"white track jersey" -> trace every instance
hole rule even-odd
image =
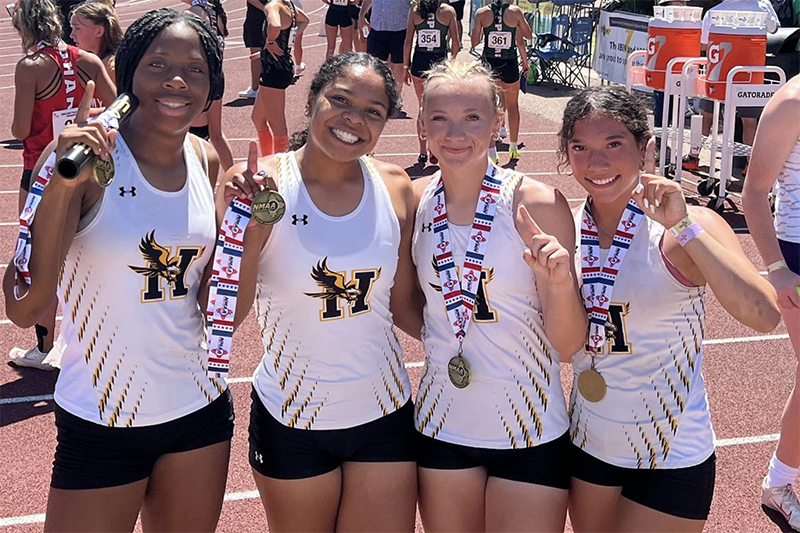
[[[775,228],[777,237],[782,240],[794,243],[800,243],[800,139],[798,139],[789,155],[784,163],[778,178],[776,188],[775,215]]]
[[[420,285],[425,295],[423,342],[425,353],[425,365],[416,401],[416,424],[418,431],[432,438],[465,446],[498,449],[524,448],[551,441],[566,433],[569,426],[565,398],[561,385],[559,357],[546,335],[533,273],[522,257],[525,247],[514,223],[513,195],[522,175],[504,172],[497,210],[488,242],[472,320],[463,343],[463,354],[471,368],[472,382],[461,390],[449,382],[448,361],[457,354],[458,344],[446,314],[438,273],[435,267],[432,205],[439,174],[432,177],[422,196],[417,213],[412,249]],[[464,260],[471,227],[449,224],[453,258],[460,273]]]
[[[125,427],[153,425],[173,420],[206,406],[225,390],[225,382],[207,378],[204,367],[206,359],[202,315],[196,298],[205,267],[213,255],[216,232],[213,191],[188,137],[183,145],[187,172],[186,185],[179,192],[164,192],[148,184],[120,134],[113,155],[116,171],[113,184],[105,190],[94,218],[76,234],[66,259],[59,283],[59,295],[64,315],[62,330],[66,346],[54,400],[71,414],[102,425]]]
[[[607,463],[625,468],[646,469],[665,469],[695,466],[708,458],[714,452],[714,439],[704,381],[701,371],[705,322],[704,287],[687,287],[675,279],[666,266],[660,247],[665,228],[647,217],[643,217],[642,226],[636,234],[623,262],[615,284],[608,316],[618,330],[595,360],[596,368],[607,383],[607,395],[598,403],[587,402],[577,390],[577,377],[581,372],[590,368],[591,358],[586,351],[579,351],[573,359],[574,379],[570,405],[572,442],[591,455]],[[582,209],[575,220],[580,229]],[[601,262],[605,260],[608,250],[601,250]]]
[[[256,293],[256,312],[265,349],[264,355],[254,374],[254,387],[264,406],[275,419],[291,428],[320,430],[349,428],[369,422],[396,411],[410,399],[410,383],[404,366],[402,349],[393,331],[389,304],[398,258],[400,227],[389,193],[381,177],[368,159],[360,159],[365,189],[360,204],[349,214],[339,217],[328,216],[315,207],[303,181],[293,152],[277,156],[277,186],[286,203],[285,217],[273,229],[261,255]]]

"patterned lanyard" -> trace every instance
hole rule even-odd
[[[42,198],[44,190],[54,174],[56,166],[56,155],[53,151],[48,157],[31,186],[23,209],[19,218],[20,230],[13,260],[16,270],[17,281],[21,275],[24,286],[29,287],[31,283],[29,265],[31,250],[31,236],[30,229]],[[119,118],[110,109],[89,120],[101,122],[107,129],[119,129]],[[19,291],[20,286],[18,282],[15,286],[14,293],[16,298],[20,299],[27,294],[27,289],[24,294]]]
[[[452,328],[459,345],[459,355],[471,319],[489,236],[497,207],[501,181],[495,178],[498,169],[489,162],[486,174],[483,179],[468,243],[460,281],[453,258],[446,207],[444,184],[440,174],[434,197],[434,207],[433,227],[435,246],[435,256],[447,314]]]
[[[583,286],[582,290],[589,321],[588,344],[594,358],[595,353],[600,352],[606,341],[606,327],[610,302],[617,277],[623,261],[644,215],[632,198],[628,203],[619,222],[606,259],[601,268],[599,261],[600,243],[597,227],[593,219],[590,196],[584,206],[581,228],[581,257]]]
[[[234,198],[225,213],[215,247],[206,313],[207,321],[206,335],[208,356],[208,377],[217,378],[226,378],[229,372],[230,358],[234,328],[234,320],[238,295],[244,235],[251,217],[251,200]]]

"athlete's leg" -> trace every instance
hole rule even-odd
[[[434,469],[418,467],[419,507],[424,529],[428,533],[448,532],[455,531],[468,533],[485,531],[486,524],[485,507],[485,498],[487,479],[486,469],[482,467],[454,470]]]
[[[341,40],[339,49],[339,53],[342,54],[351,50],[353,45],[353,25],[346,27],[341,27]]]
[[[302,42],[303,40],[304,30],[298,32],[296,36],[294,45],[293,52],[294,61],[296,66],[302,65],[303,53],[303,47]]]
[[[502,82],[502,86],[504,98],[504,106],[508,116],[509,136],[510,142],[517,143],[519,134],[520,122],[520,115],[518,103],[519,93],[519,83],[508,83]]]
[[[412,80],[419,107],[419,112],[418,117],[421,117],[422,113],[422,99],[425,83],[425,79],[412,76]],[[420,123],[417,119],[416,123],[419,145],[419,155],[427,154],[427,141],[421,137]]]
[[[488,478],[486,489],[486,531],[495,532],[515,531],[538,532],[560,532],[564,530],[568,499],[568,490],[493,477]]]
[[[789,397],[785,407],[781,423],[781,434],[776,453],[778,459],[787,466],[794,468],[800,467],[800,400],[798,367],[800,362],[795,367],[795,385]],[[795,308],[791,310],[781,309],[783,320],[789,334],[796,358],[800,361],[800,310]]]
[[[251,85],[250,87],[254,90],[258,90],[261,70],[261,64],[259,56],[256,56],[255,59],[251,57],[250,63],[251,81]],[[249,48],[250,54],[260,54],[260,49],[258,48]]]
[[[306,479],[286,480],[265,477],[253,469],[253,474],[266,514],[270,531],[275,532],[294,531],[335,532],[336,522],[341,497],[342,481],[342,470],[338,468],[330,472]]]
[[[83,490],[67,490],[50,488],[44,527],[44,532],[87,531],[118,532],[128,532],[133,531],[143,500],[148,481],[144,479],[130,484],[107,488]]]
[[[273,139],[278,136],[287,137],[288,133],[284,111],[285,107],[285,90],[260,86],[252,114],[252,118],[258,134],[262,156],[274,153]]]
[[[222,130],[221,120],[222,116],[222,100],[217,100],[212,103],[208,113],[209,139],[219,155],[222,168],[223,171],[227,171],[233,164],[233,156],[231,147],[227,138]]]
[[[412,462],[385,462],[381,463],[347,462],[342,465],[343,478],[341,499],[336,526],[336,531],[387,532],[414,531],[416,508],[416,464]]]
[[[325,26],[327,47],[326,48],[326,60],[334,55],[335,48],[337,35],[337,32],[339,28],[338,26],[333,26],[326,24]]]
[[[683,533],[702,532],[706,520],[692,520],[675,516],[652,509],[632,501],[622,496],[619,503],[616,527],[612,529],[621,533],[658,533],[668,531],[672,533]]]
[[[389,59],[388,64],[390,69],[395,79],[396,85],[399,92],[402,93],[402,90],[404,82],[403,76],[404,70],[404,65],[401,63],[395,63],[390,60]]]
[[[226,440],[206,447],[184,452],[164,455],[157,460],[149,481],[142,511],[142,525],[144,531],[199,532],[213,532],[216,528],[223,504],[230,452],[230,441]]]
[[[586,482],[572,477],[569,495],[569,514],[574,533],[607,532],[614,530],[614,524],[621,498],[621,487],[602,486]]]

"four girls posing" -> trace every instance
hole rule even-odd
[[[116,57],[118,90],[136,95],[140,106],[118,132],[86,120],[95,84],[89,83],[77,117],[43,153],[32,172],[38,173],[51,150],[60,156],[79,141],[115,165],[120,194],[108,194],[91,177],[91,167],[73,181],[54,175],[42,198],[43,216],[32,227],[31,284],[25,297],[15,298],[16,270],[9,267],[4,280],[7,314],[18,325],[30,327],[60,295],[67,350],[55,395],[58,438],[45,530],[132,530],[141,509],[144,529],[212,531],[221,511],[233,423],[230,393],[222,380],[206,377],[202,313],[218,222],[234,197],[249,199],[268,188],[283,196],[286,214],[302,218],[302,224],[249,225],[244,242],[236,326],[255,304],[265,352],[254,373],[249,430],[249,459],[271,530],[413,530],[417,498],[426,530],[563,530],[568,504],[574,530],[702,530],[714,485],[713,439],[701,369],[706,283],[731,315],[758,331],[770,331],[779,319],[774,290],[750,265],[728,225],[711,211],[687,208],[679,185],[653,174],[644,109],[623,90],[605,88],[582,91],[568,103],[560,136],[562,156],[575,180],[587,191],[587,202],[571,213],[565,198],[551,187],[493,165],[488,151],[504,120],[497,87],[486,67],[447,60],[427,70],[418,131],[438,158],[441,172],[413,184],[401,168],[368,158],[400,99],[389,67],[367,54],[350,52],[329,58],[313,79],[306,106],[309,128],[292,139],[293,151],[260,157],[253,142],[246,163],[231,168],[218,188],[215,213],[213,190],[220,160],[210,144],[188,133],[191,125],[222,92],[220,41],[196,15],[163,9],[150,12],[130,27]],[[423,342],[426,362],[415,406],[394,325]],[[274,22],[272,61],[289,53],[289,33],[305,21],[289,1],[273,0]],[[560,384],[560,362],[572,362],[575,376],[569,411]]]

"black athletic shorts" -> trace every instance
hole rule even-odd
[[[693,520],[707,520],[714,492],[716,458],[715,454],[696,466],[674,469],[631,469],[614,466],[598,459],[571,444],[571,459],[572,477],[596,485],[622,488],[622,496],[641,505],[670,515]]]
[[[293,61],[290,57],[282,56],[278,63],[274,60],[267,50],[261,50],[261,70],[260,85],[266,87],[284,90],[293,83],[294,79]]]
[[[496,58],[483,58],[483,61],[492,72],[493,79],[499,79],[505,83],[518,83],[520,78],[520,73],[517,56],[516,55],[512,58],[508,59]]]
[[[71,490],[95,489],[119,486],[138,481],[149,477],[157,460],[163,455],[191,451],[232,439],[234,423],[233,400],[230,391],[226,390],[221,396],[205,407],[175,420],[155,425],[127,428],[109,427],[91,422],[70,414],[56,404],[55,409],[55,419],[57,430],[57,442],[51,482],[53,488]]]
[[[325,19],[325,24],[329,26],[338,27],[350,27],[354,24],[350,14],[350,10],[348,6],[329,6]]]
[[[196,136],[206,140],[209,140],[210,133],[208,124],[201,126],[191,126],[189,132],[192,134],[196,135]]]
[[[387,58],[391,63],[399,64],[403,64],[404,58],[404,46],[406,30],[396,31],[384,31],[372,30],[369,34],[367,40],[367,52],[371,55],[386,62]]]
[[[357,23],[360,15],[361,6],[357,4],[350,4],[349,7],[350,16],[353,21],[355,26],[357,27]]]
[[[479,467],[486,468],[488,476],[568,490],[570,484],[569,455],[570,440],[567,433],[552,441],[529,448],[515,449],[494,449],[463,446],[442,441],[417,433],[417,463],[419,467],[440,470],[458,470]]]
[[[781,252],[790,270],[795,274],[800,275],[800,244],[786,241],[778,239],[778,241]]]
[[[464,12],[465,8],[466,0],[461,0],[453,3],[451,0],[450,4],[454,9],[456,13],[456,17],[459,21],[463,20]]]
[[[25,169],[23,171],[20,183],[20,187],[21,189],[29,192],[31,187],[32,173],[33,169]]]
[[[425,77],[424,73],[432,68],[433,65],[447,58],[446,54],[442,54],[430,53],[422,51],[415,51],[412,59],[411,68],[411,75],[418,78],[423,78]]]
[[[252,400],[249,431],[249,463],[256,471],[267,477],[279,479],[302,479],[321,475],[334,470],[346,462],[413,462],[415,458],[413,404],[411,399],[399,410],[373,421],[350,428],[334,430],[309,430],[290,428],[273,418],[264,406],[254,389],[251,393]]]
[[[255,7],[248,3],[245,20],[243,26],[243,37],[244,45],[248,48],[264,48],[266,37],[266,18],[263,10]]]

